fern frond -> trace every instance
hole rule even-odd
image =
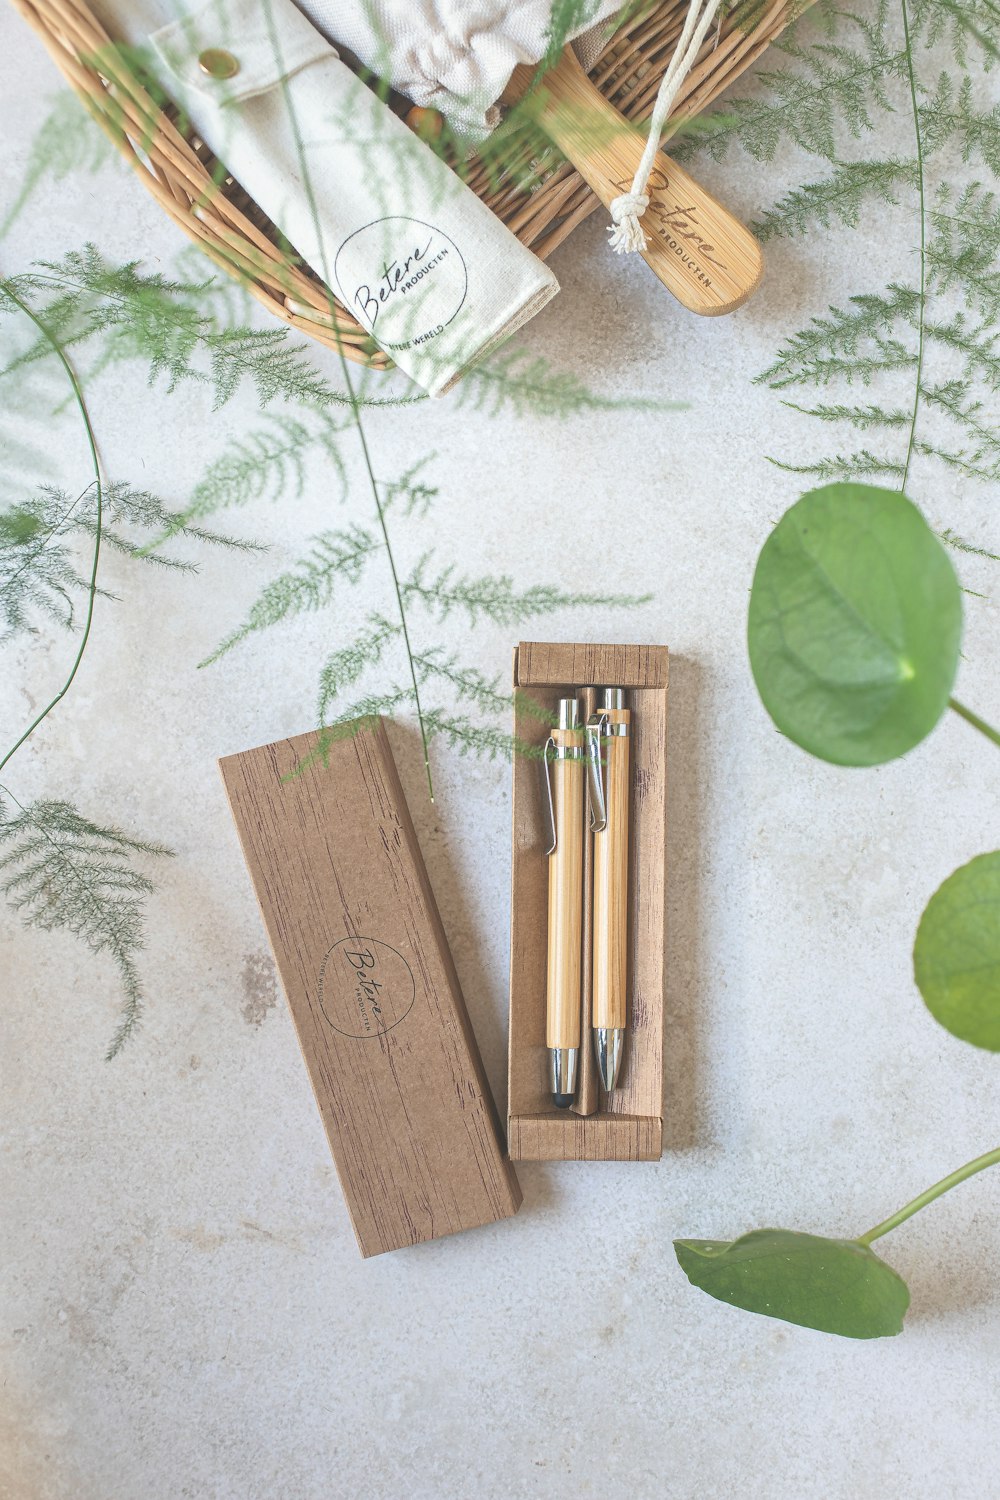
[[[875,371],[904,368],[916,364],[916,353],[909,350],[892,335],[898,323],[911,326],[919,316],[921,301],[919,290],[892,283],[884,294],[861,294],[850,299],[851,307],[847,310],[831,306],[828,317],[812,319],[808,327],[792,335],[780,350],[776,361],[756,379],[775,388],[810,380],[823,384],[837,374],[868,384]]]
[[[971,326],[963,313],[958,313],[949,322],[925,322],[925,335],[948,348],[962,359],[966,376],[971,381],[981,377],[993,391],[1000,390],[1000,355],[997,348],[1000,333],[990,325]]]
[[[706,116],[705,128],[679,150],[682,160],[703,146],[717,159],[722,159],[731,144],[738,142],[751,156],[762,161],[772,161],[782,140],[789,140],[808,152],[833,161],[838,158],[838,132],[845,128],[855,139],[874,129],[876,111],[891,112],[893,107],[886,84],[906,76],[905,53],[893,44],[885,0],[880,0],[877,15],[869,20],[853,14],[842,16],[855,27],[853,47],[833,42],[804,47],[790,41],[774,45],[791,60],[792,67],[756,74],[755,83],[767,96],[727,99],[719,112]]]
[[[43,613],[69,629],[74,623],[74,593],[86,593],[90,584],[77,571],[72,551],[65,539],[74,508],[84,502],[89,492],[85,491],[73,501],[53,489],[44,489],[38,496],[0,513],[0,615],[4,623],[3,637],[37,630],[31,619],[33,612]]]
[[[969,542],[958,536],[952,529],[949,528],[939,534],[942,541],[956,549],[966,553],[976,555],[988,560],[1000,562],[1000,555],[994,553]]]
[[[964,69],[969,63],[968,42],[975,42],[983,50],[986,70],[1000,54],[1000,4],[995,0],[917,0],[914,9],[914,29],[928,47],[935,45],[943,37],[948,37],[955,60]]]
[[[58,183],[71,176],[97,173],[107,162],[119,160],[111,141],[90,117],[73,90],[62,90],[53,97],[51,110],[33,138],[20,188],[0,225],[0,240],[5,236],[40,183],[45,179]]]
[[[802,235],[818,224],[828,228],[835,221],[854,228],[859,224],[863,207],[871,200],[896,204],[898,189],[915,187],[917,180],[917,164],[914,160],[888,159],[835,162],[834,171],[828,178],[803,185],[788,192],[751,225],[759,240],[766,241],[780,237]]]
[[[114,827],[102,827],[85,818],[66,801],[41,800],[7,818],[0,808],[0,888],[26,924],[47,930],[64,929],[83,939],[94,953],[108,952],[118,970],[125,996],[121,1019],[107,1053],[109,1059],[116,1055],[139,1022],[142,994],[135,959],[143,944],[143,899],[154,889],[151,880],[134,867],[134,856],[165,857],[173,852],[159,844],[132,839]]]
[[[570,36],[587,25],[598,9],[597,0],[552,0],[547,28],[544,34],[545,50],[538,66],[539,74],[543,75],[557,63]]]
[[[431,557],[428,553],[419,563],[408,579],[400,585],[404,600],[416,599],[441,621],[457,610],[463,610],[471,626],[484,619],[506,626],[518,624],[531,617],[570,607],[634,607],[649,601],[651,595],[636,596],[565,593],[553,585],[533,585],[520,593],[508,575],[475,577],[457,574],[455,565],[448,565],[435,576],[429,576]]]
[[[1000,104],[987,111],[978,110],[974,104],[971,78],[965,76],[957,89],[952,74],[941,72],[936,90],[920,108],[921,132],[925,154],[931,154],[946,145],[959,148],[964,163],[979,155],[995,175],[1000,175]]]
[[[22,631],[35,632],[30,613],[35,609],[71,629],[74,623],[74,594],[88,595],[91,581],[78,573],[71,538],[81,533],[93,539],[98,533],[96,488],[92,485],[73,500],[57,488],[43,486],[36,496],[0,514],[0,614],[6,636]],[[148,537],[170,527],[172,532],[198,541],[245,551],[259,550],[257,544],[186,524],[157,497],[120,481],[104,486],[101,542],[133,559],[189,571],[196,571],[196,563],[146,551]],[[124,526],[140,533],[138,538],[116,528]],[[100,587],[95,591],[106,599],[115,597]]]
[[[279,396],[295,403],[320,407],[348,399],[333,390],[309,362],[304,345],[291,342],[288,329],[218,328],[204,309],[205,283],[187,283],[138,272],[138,261],[111,266],[91,243],[81,252],[71,252],[59,262],[38,261],[36,270],[9,279],[12,287],[49,295],[49,301],[39,308],[48,328],[65,348],[100,336],[101,355],[95,372],[120,359],[144,359],[151,384],[163,376],[170,392],[184,379],[211,383],[216,407],[227,401],[244,379],[252,381],[263,404]],[[48,344],[40,340],[7,369],[13,369],[48,352]]]
[[[785,400],[784,405],[805,415],[814,416],[823,421],[847,423],[862,431],[882,428],[907,429],[912,421],[912,413],[901,409],[885,408],[874,404],[854,405],[831,403],[822,403],[809,407]]]
[[[857,381],[868,387],[877,375],[913,368],[917,362],[916,354],[897,340],[877,340],[873,351],[863,356],[842,355],[820,356],[804,362],[796,373],[780,372],[771,383],[775,389],[798,383],[812,383],[822,386],[842,377],[849,385]]]
[[[791,48],[793,75],[785,72],[763,103],[725,104],[731,117],[707,143],[719,155],[732,138],[765,159],[784,138],[833,160],[830,175],[792,190],[762,216],[755,227],[762,238],[806,232],[816,224],[858,224],[868,202],[896,202],[904,191],[911,192],[920,214],[920,289],[893,283],[883,291],[857,295],[785,340],[774,363],[758,378],[774,386],[876,385],[886,376],[911,374],[917,389],[903,402],[893,380],[891,400],[787,402],[794,410],[865,433],[886,434],[882,442],[805,463],[770,460],[786,470],[820,479],[886,478],[909,484],[913,455],[936,460],[964,476],[995,484],[1000,477],[1000,432],[975,388],[1000,391],[1000,216],[997,195],[979,183],[954,184],[952,168],[932,205],[926,202],[926,161],[934,151],[965,162],[981,160],[1000,176],[1000,106],[980,108],[966,61],[966,44],[971,33],[988,54],[1000,55],[1000,0],[910,0],[902,15],[903,50],[883,2],[873,28],[857,17],[848,18],[855,31],[851,48],[813,48],[809,57]],[[891,108],[896,79],[904,82],[914,116],[918,160],[885,159],[848,162],[833,147],[846,126],[854,136],[873,127],[875,108]],[[959,67],[940,73],[933,88],[923,85],[910,44],[915,35],[927,47],[949,43]],[[867,115],[864,100],[851,102],[850,88],[871,62],[880,80]],[[955,314],[935,301],[939,293],[959,293],[963,306]],[[929,379],[932,352],[944,357],[945,378]],[[905,441],[905,455],[896,455],[888,441],[896,433]],[[940,419],[929,435],[923,429],[930,410]],[[958,432],[957,440],[936,430],[949,422]],[[846,110],[840,107],[840,89],[847,78]]]
[[[380,485],[382,512],[386,514],[395,507],[401,505],[405,515],[424,516],[439,494],[438,488],[428,484],[419,478],[420,471],[437,457],[437,453],[429,453],[416,462],[397,480]]]
[[[1000,479],[1000,465],[996,461],[983,463],[984,454],[980,451],[958,450],[945,448],[939,445],[919,439],[914,448],[924,456],[934,458],[963,476],[983,483],[994,484]]]
[[[902,477],[905,467],[902,461],[876,455],[866,448],[848,455],[839,455],[805,464],[795,464],[772,458],[768,460],[776,467],[786,472],[812,476],[824,480],[853,480],[883,476]]]
[[[953,45],[956,57],[962,67],[966,64],[964,37],[976,41],[985,55],[985,64],[987,71],[992,62],[1000,57],[1000,4],[995,0],[923,0],[928,9],[942,11],[951,18],[953,29]]]
[[[212,460],[193,492],[187,516],[202,516],[218,509],[247,505],[258,500],[301,496],[304,488],[306,451],[321,439],[318,431],[297,419],[271,413],[266,416],[267,425],[229,442],[222,454]]]
[[[389,644],[401,635],[401,624],[392,622],[377,614],[369,615],[365,630],[347,646],[336,651],[327,658],[320,672],[318,703],[318,721],[324,725],[332,705],[345,689],[355,684],[366,667],[377,664]]]
[[[540,356],[532,356],[522,350],[514,350],[468,370],[457,390],[458,405],[472,405],[474,409],[494,415],[508,407],[516,414],[564,418],[574,413],[590,410],[624,410],[665,411],[683,409],[680,404],[646,398],[616,398],[592,391],[573,373],[555,371],[547,360]]]
[[[510,715],[513,703],[512,694],[500,692],[497,678],[488,678],[476,668],[460,666],[456,655],[446,655],[441,647],[435,647],[427,651],[415,653],[414,658],[420,672],[421,682],[436,680],[449,684],[460,699],[470,702],[486,713]]]
[[[356,724],[380,716],[389,715],[413,703],[413,688],[409,686],[392,688],[383,693],[365,695],[354,701],[340,714],[328,724],[323,726],[323,734],[337,738],[349,735]]]
[[[138,261],[114,265],[107,263],[94,244],[88,243],[82,251],[69,252],[60,262],[38,261],[35,269],[9,279],[15,290],[27,289],[50,299],[39,307],[47,327],[65,348],[101,333],[103,363],[108,363],[116,355],[106,352],[124,346],[130,356],[140,343],[150,366],[150,380],[166,372],[170,391],[187,376],[204,319],[195,303],[205,283],[184,283],[157,275],[143,276],[137,270]],[[9,370],[47,353],[47,344],[40,338]]]
[[[312,538],[310,551],[289,570],[271,581],[260,594],[243,623],[220,643],[198,666],[204,667],[214,662],[253,633],[263,630],[293,615],[319,609],[329,602],[338,583],[343,579],[352,584],[357,582],[369,557],[383,547],[383,543],[359,525],[353,524],[347,529],[321,533]]]
[[[394,688],[384,693],[367,695],[355,701],[339,715],[318,730],[316,745],[281,779],[287,783],[315,764],[329,765],[329,751],[334,744],[353,737],[370,726],[377,717],[391,715],[406,707],[414,707],[414,695],[412,685],[404,688]]]
[[[1000,429],[995,419],[985,412],[983,401],[969,397],[966,382],[959,380],[950,380],[931,386],[921,386],[921,396],[924,401],[946,413],[963,431],[970,440],[978,445],[977,459],[991,454],[994,462],[1000,461]]]
[[[198,564],[150,550],[150,542],[166,534],[242,552],[256,552],[267,550],[259,543],[189,524],[184,515],[169,508],[151,492],[137,489],[125,482],[115,481],[104,488],[104,513],[102,519],[102,542],[121,553],[136,560],[187,571],[197,571]],[[72,527],[92,536],[96,534],[96,515],[93,507],[89,506],[75,513]],[[133,537],[111,528],[125,525],[141,533],[139,537]]]
[[[996,321],[1000,311],[1000,207],[995,194],[978,183],[968,184],[956,200],[948,186],[942,188],[928,217],[933,231],[926,246],[928,288],[944,293],[956,286],[964,287],[969,303],[984,321]]]
[[[966,477],[994,484],[1000,477],[1000,431],[992,420],[983,418],[983,403],[969,398],[966,381],[952,380],[937,385],[921,387],[921,401],[947,414],[970,440],[970,447],[952,448],[921,438],[915,440],[914,450],[924,456],[935,458]],[[866,448],[858,452],[800,465],[774,459],[770,460],[785,471],[812,475],[826,480],[870,478],[884,475],[899,477],[905,472],[905,464],[895,459],[876,455]],[[898,409],[830,404],[806,408],[786,401],[791,408],[827,421],[842,421],[862,430],[881,429],[908,431],[913,413]]]
[[[442,737],[450,747],[458,750],[461,755],[473,754],[489,760],[500,758],[509,760],[515,752],[541,755],[540,749],[518,740],[510,733],[494,726],[478,725],[463,717],[451,715],[436,707],[424,713],[428,739]]]
[[[202,340],[210,358],[215,410],[229,400],[244,379],[249,378],[255,387],[260,404],[265,406],[277,397],[307,405],[324,406],[337,399],[326,381],[307,361],[305,346],[292,344],[285,328],[260,329],[243,327],[202,334]]]

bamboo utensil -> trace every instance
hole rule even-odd
[[[545,768],[552,839],[549,848],[547,997],[546,1042],[549,1049],[553,1100],[558,1108],[569,1108],[575,1092],[581,1033],[581,989],[583,890],[584,800],[583,731],[576,697],[559,699],[559,721],[547,740]]]
[[[588,764],[593,845],[593,964],[592,1029],[598,1067],[605,1092],[613,1091],[620,1067],[627,1023],[628,910],[628,884],[631,712],[624,706],[624,689],[608,687],[601,692],[598,705],[587,726]]]
[[[688,309],[700,315],[713,316],[734,311],[752,295],[763,277],[763,255],[754,235],[682,168],[658,150],[646,190],[650,201],[641,222],[648,242],[641,255],[667,289]],[[543,132],[567,158],[606,207],[629,189],[646,143],[643,135],[624,119],[587,76],[570,46],[565,48],[557,65],[532,87],[533,71],[525,66],[516,68],[503,98],[507,104],[517,100]]]

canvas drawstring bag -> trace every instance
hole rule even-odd
[[[551,39],[553,0],[384,0],[296,0],[302,10],[333,40],[351,49],[367,68],[421,106],[438,109],[460,134],[479,141],[500,121],[497,103],[517,65],[537,63],[544,55]],[[669,111],[720,8],[721,0],[689,0],[684,26],[657,95],[648,129],[646,147],[630,188],[611,202],[611,247],[618,253],[644,250],[647,243],[639,222],[650,201],[645,191]],[[604,24],[621,9],[621,0],[578,0],[567,33],[585,70],[596,58],[608,28]]]

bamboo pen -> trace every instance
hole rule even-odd
[[[587,742],[593,848],[593,979],[592,1022],[597,1064],[603,1086],[608,1093],[614,1089],[621,1063],[627,1020],[629,802],[631,712],[626,708],[623,688],[607,688],[600,690],[597,706],[587,725]]]
[[[557,728],[553,729],[546,744],[545,767],[551,823],[551,843],[549,848],[547,1001],[546,1040],[550,1058],[552,1094],[556,1107],[569,1108],[575,1093],[581,1029],[584,803],[583,727],[579,722],[579,709],[576,697],[559,699]]]

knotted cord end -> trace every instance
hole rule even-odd
[[[615,198],[609,206],[613,224],[609,228],[611,249],[620,254],[645,251],[647,243],[646,236],[639,221],[649,203],[649,197],[642,193],[627,192]]]

